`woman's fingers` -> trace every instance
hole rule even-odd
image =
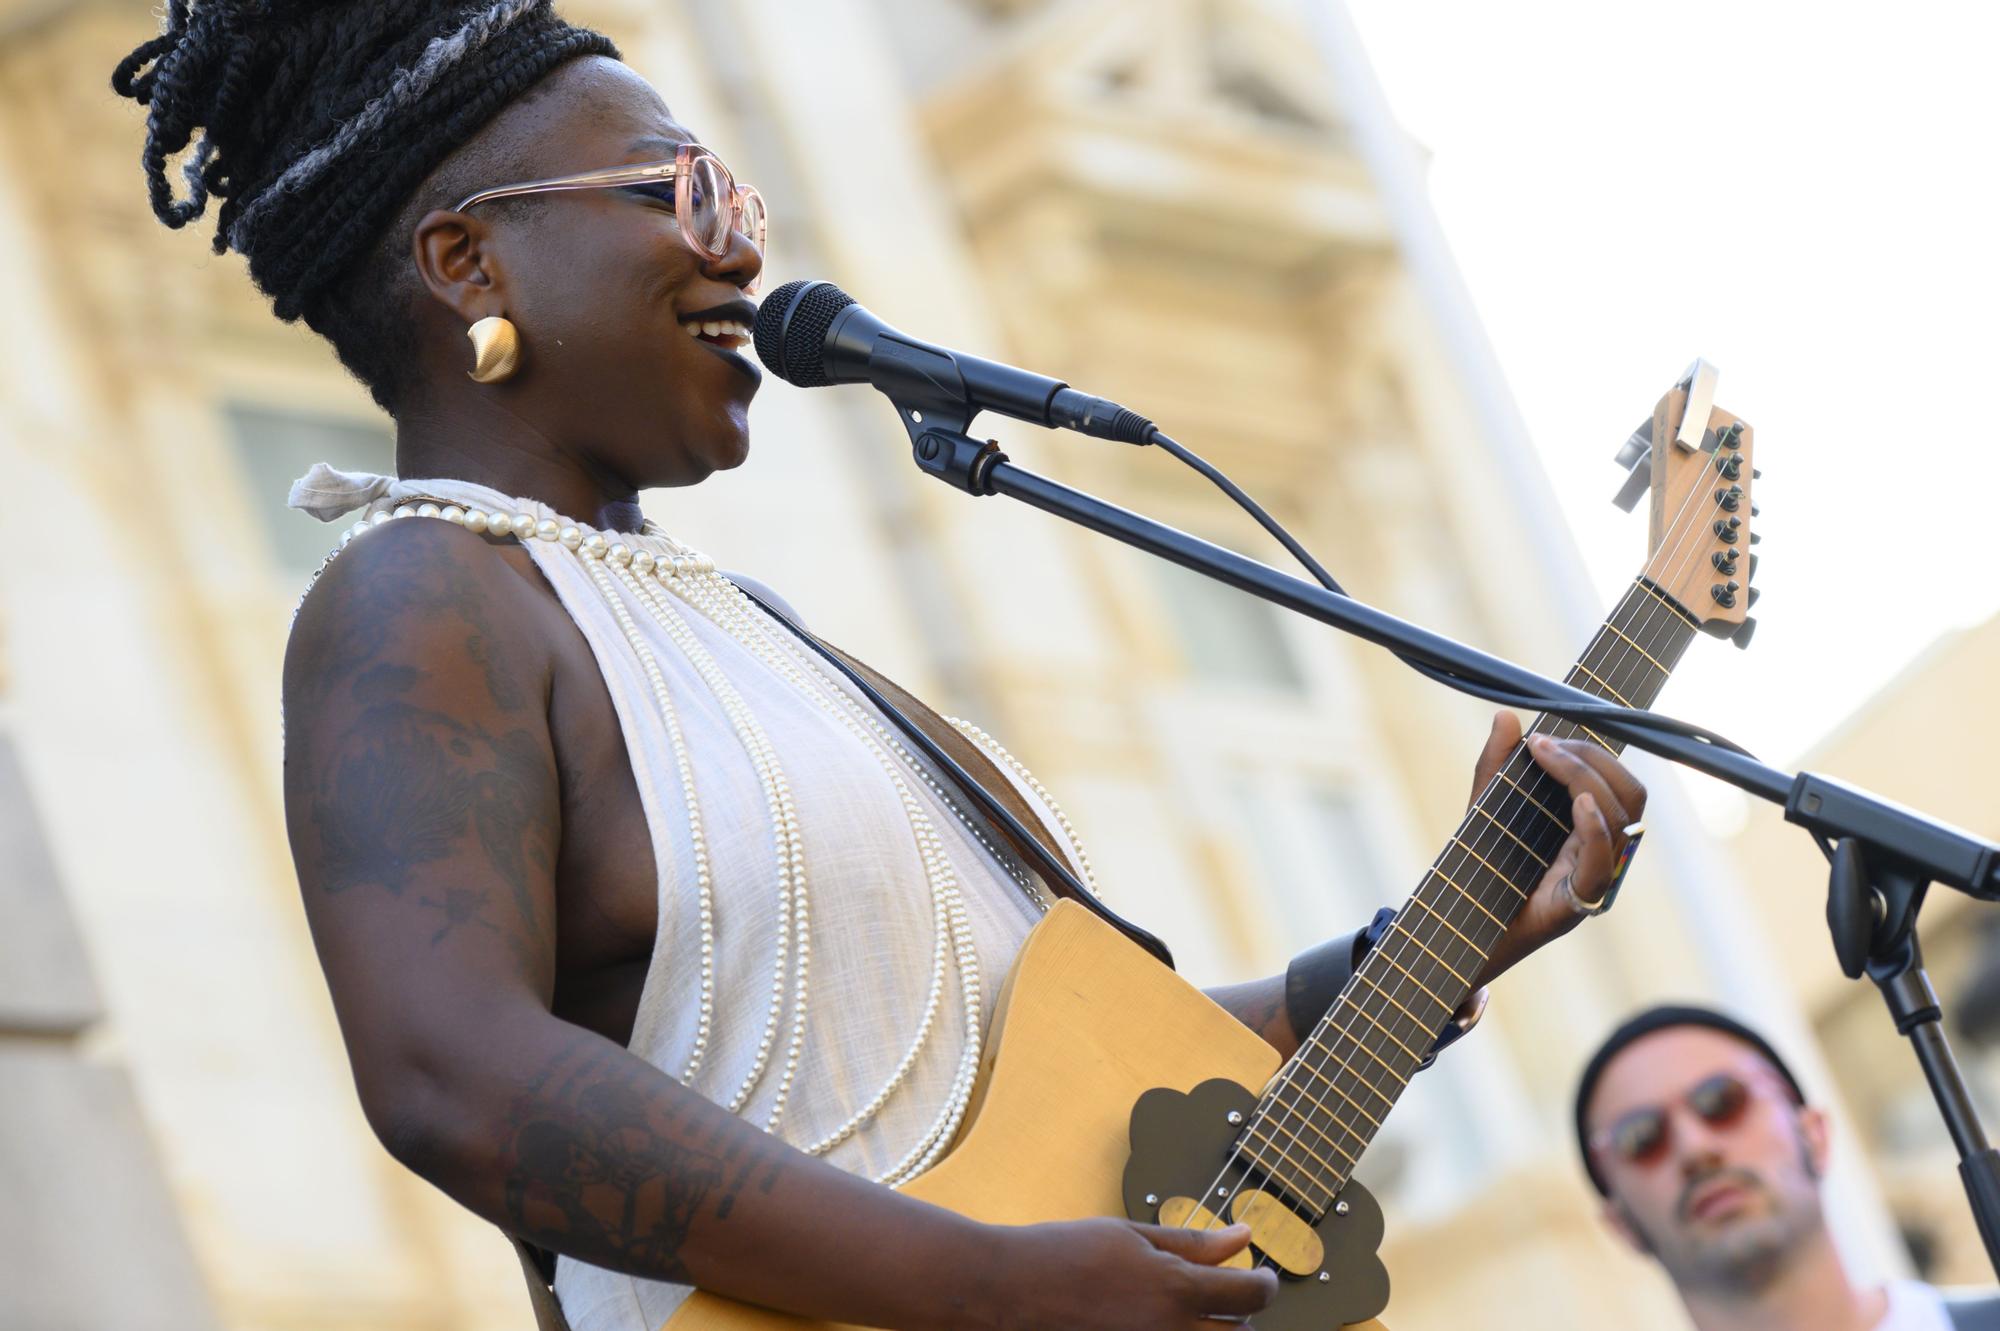
[[[1614,756],[1587,740],[1562,741],[1539,735],[1530,741],[1530,752],[1539,766],[1566,787],[1572,797],[1590,793],[1613,826],[1621,829],[1636,820],[1644,809],[1645,789]]]
[[[1594,904],[1608,887],[1617,856],[1613,830],[1597,800],[1589,793],[1576,796],[1572,803],[1572,814],[1575,830],[1576,849],[1571,870],[1571,888],[1577,899],[1586,904]]]
[[[1522,728],[1519,719],[1512,712],[1503,710],[1496,713],[1486,741],[1476,762],[1471,794],[1468,801],[1468,806],[1475,802],[1499,771],[1516,744],[1520,743]]]

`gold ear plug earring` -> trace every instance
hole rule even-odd
[[[519,366],[521,349],[518,331],[511,321],[501,316],[487,316],[473,323],[466,332],[474,350],[475,366],[467,375],[477,383],[490,384],[503,381],[515,373]]]

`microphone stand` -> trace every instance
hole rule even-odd
[[[1866,972],[1882,992],[1899,1034],[1909,1038],[1960,1157],[1959,1170],[1989,1260],[2000,1277],[2000,1154],[1989,1143],[1963,1076],[1943,1033],[1939,1002],[1921,962],[1913,928],[1928,884],[1940,882],[1981,900],[2000,900],[2000,847],[1833,779],[1807,772],[1789,774],[1726,748],[1600,713],[1591,717],[1591,728],[1730,784],[1783,810],[1787,820],[1805,828],[1832,857],[1827,917],[1842,970],[1852,979]],[[973,496],[1004,495],[1402,655],[1540,701],[1552,712],[1604,704],[1596,697],[1015,465],[994,441],[977,441],[965,433],[976,411],[949,384],[933,382],[928,390],[904,385],[892,396],[921,470]]]

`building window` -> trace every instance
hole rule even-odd
[[[308,571],[318,566],[332,548],[339,529],[284,505],[291,484],[314,463],[323,461],[344,470],[394,474],[394,440],[387,428],[351,419],[298,412],[265,405],[238,402],[226,405],[225,414],[250,495],[268,538],[275,561],[286,569]]]
[[[1232,791],[1271,905],[1270,917],[1284,921],[1289,934],[1318,938],[1364,926],[1378,908],[1397,897],[1399,885],[1389,881],[1370,829],[1354,797],[1344,788],[1289,772],[1269,768],[1247,773],[1232,782]]]
[[[1305,692],[1304,672],[1284,635],[1280,617],[1285,612],[1251,595],[1159,559],[1145,561],[1153,572],[1177,641],[1192,674],[1207,682],[1294,693]]]

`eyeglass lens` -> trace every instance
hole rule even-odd
[[[1670,1137],[1670,1116],[1665,1108],[1654,1106],[1629,1111],[1613,1124],[1609,1133],[1611,1145],[1624,1158],[1636,1164],[1653,1164],[1664,1156]],[[1740,1118],[1749,1101],[1749,1090],[1742,1080],[1729,1073],[1718,1073],[1700,1082],[1687,1093],[1684,1103],[1710,1126],[1727,1127]]]
[[[689,229],[692,236],[703,249],[712,254],[720,254],[727,250],[733,220],[730,197],[733,192],[733,182],[729,182],[716,158],[703,154],[692,161],[687,175],[685,204]]]

